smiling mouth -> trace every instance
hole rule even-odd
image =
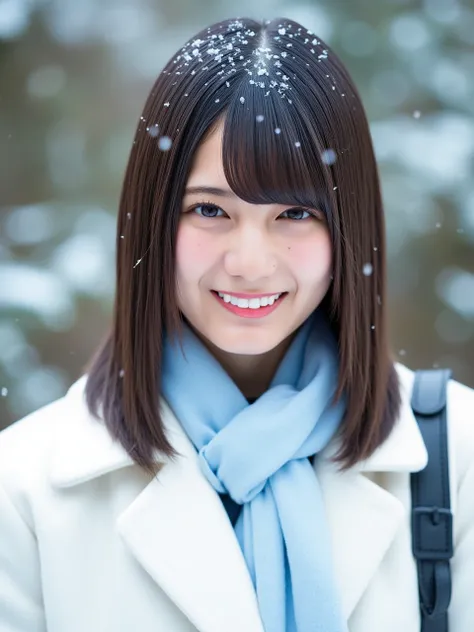
[[[261,296],[261,298],[254,297],[249,299],[238,297],[213,290],[211,292],[223,307],[236,314],[248,318],[261,317],[273,312],[284,299],[289,292],[278,293],[273,295]]]

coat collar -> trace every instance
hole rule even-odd
[[[169,407],[163,402],[163,419],[170,441],[181,456],[173,460],[161,459],[163,465],[158,477],[144,482],[144,488],[118,518],[117,529],[125,544],[136,559],[184,613],[200,632],[239,632],[243,629],[249,632],[264,632],[252,583],[232,526],[218,496],[201,472],[195,449]],[[337,442],[332,443],[317,457],[315,467],[323,495],[332,542],[335,577],[339,587],[344,615],[349,619],[404,521],[408,520],[409,502],[372,481],[370,472],[391,472],[408,473],[423,469],[427,462],[427,453],[410,405],[410,396],[413,373],[406,368],[398,366],[403,396],[401,413],[393,432],[373,456],[342,474],[330,459],[337,450]],[[103,425],[88,414],[83,397],[86,377],[72,386],[63,401],[64,420],[60,420],[56,436],[57,443],[51,464],[51,480],[56,487],[68,488],[89,481],[103,474],[134,465],[132,460],[119,444],[111,440]]]
[[[84,395],[87,376],[83,376],[71,386],[63,401],[64,418],[68,420],[64,425],[60,424],[57,435],[57,448],[54,452],[51,470],[52,483],[59,487],[70,487],[87,481],[112,471],[135,464],[131,458],[118,442],[112,440],[102,423],[90,415],[85,404]],[[400,378],[402,402],[399,418],[392,432],[385,442],[367,459],[358,463],[353,469],[359,472],[414,472],[423,469],[427,463],[427,452],[410,404],[411,390],[413,379],[413,372],[398,363],[397,370]],[[186,452],[194,451],[181,426],[166,402],[162,400],[163,420],[170,442],[174,445],[186,446]],[[321,455],[321,460],[329,460],[336,453],[339,446],[338,441],[333,441]],[[157,460],[165,464],[169,460],[160,455]]]

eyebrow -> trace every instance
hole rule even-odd
[[[227,198],[235,198],[237,197],[231,190],[227,189],[222,189],[217,187],[207,186],[195,186],[193,187],[187,187],[185,191],[185,195],[198,194],[205,194],[217,196]]]

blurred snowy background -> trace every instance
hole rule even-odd
[[[392,340],[400,361],[411,367],[450,366],[457,380],[474,385],[474,0],[340,0],[241,0],[236,4],[227,0],[0,0],[0,428],[63,394],[80,372],[108,325],[114,289],[115,218],[122,178],[134,131],[147,93],[166,60],[197,30],[222,18],[244,16],[259,18],[286,16],[297,20],[327,41],[344,60],[359,86],[368,112],[381,170],[387,218]]]

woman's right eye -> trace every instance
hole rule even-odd
[[[192,208],[191,211],[195,211],[199,216],[207,218],[211,218],[220,217],[216,214],[220,211],[223,213],[222,209],[213,204],[199,204]]]

